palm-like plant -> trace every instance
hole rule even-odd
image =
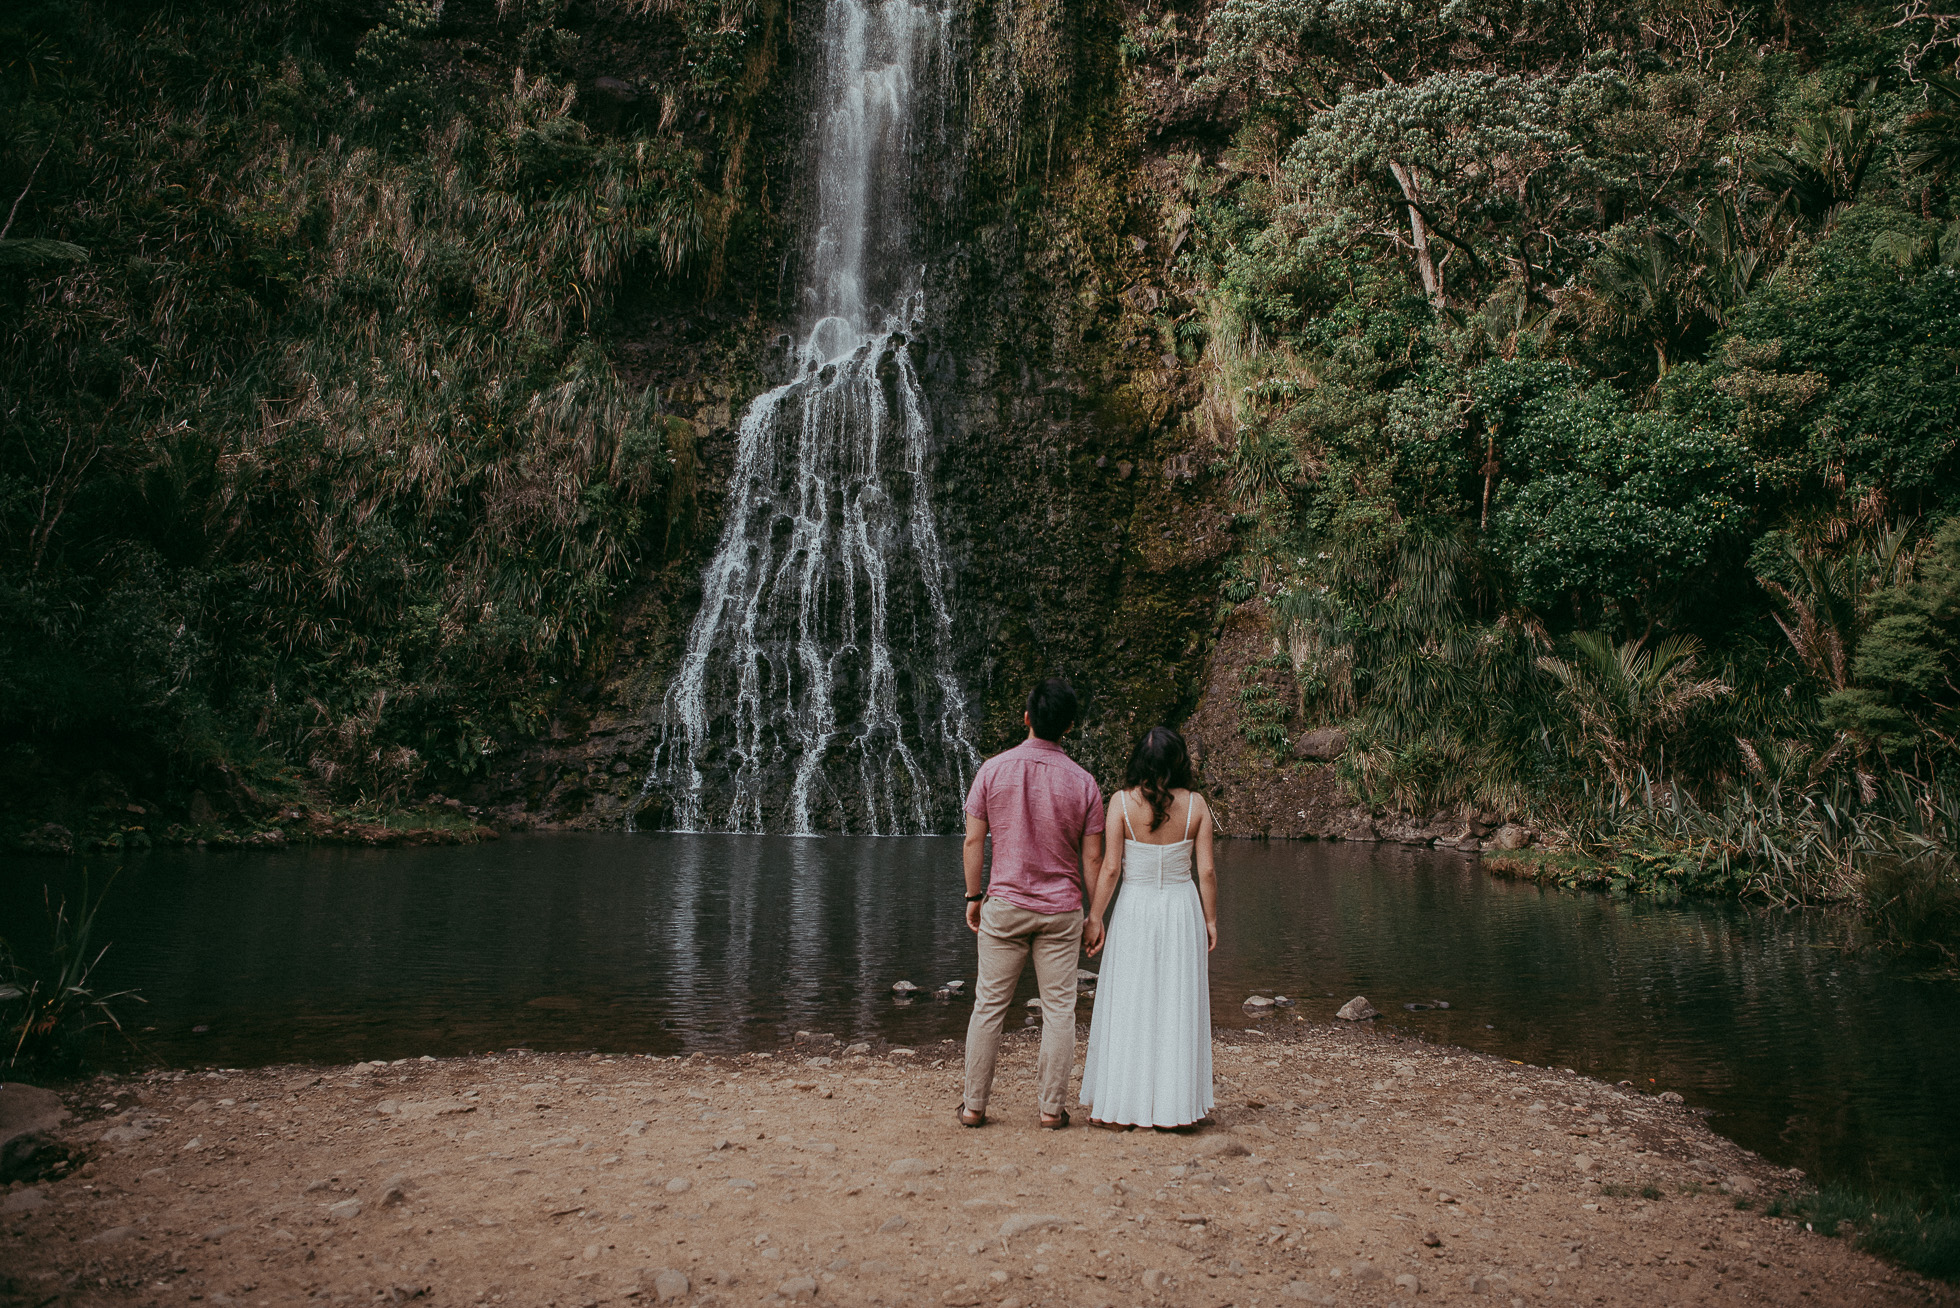
[[[1935,73],[1926,78],[1926,108],[1908,121],[1908,137],[1911,147],[1903,160],[1904,171],[1909,175],[1942,182],[1960,169],[1960,80],[1950,75]]]
[[[1844,690],[1850,685],[1852,660],[1860,637],[1870,622],[1873,598],[1882,590],[1897,583],[1912,570],[1913,553],[1905,547],[1912,530],[1910,522],[1884,530],[1863,547],[1832,556],[1791,548],[1788,554],[1800,580],[1792,587],[1764,578],[1759,581],[1781,602],[1784,612],[1774,616],[1804,666],[1827,692]]]
[[[66,899],[47,903],[51,929],[49,975],[36,976],[18,962],[4,941],[0,941],[0,968],[8,977],[0,982],[0,1010],[6,1042],[2,1065],[11,1067],[73,1064],[77,1042],[88,1032],[107,1025],[119,1033],[124,1030],[113,1005],[124,998],[144,1002],[133,989],[101,994],[91,986],[93,973],[110,946],[94,949],[91,937],[106,890],[91,901],[84,886],[80,911],[71,917]]]
[[[1686,634],[1667,637],[1649,648],[1644,637],[1618,644],[1605,634],[1580,632],[1572,637],[1577,656],[1570,660],[1551,655],[1540,656],[1536,664],[1556,682],[1559,699],[1572,715],[1581,749],[1596,758],[1622,800],[1632,799],[1647,777],[1665,777],[1667,744],[1682,729],[1695,707],[1733,693],[1721,679],[1696,676],[1700,643]]]

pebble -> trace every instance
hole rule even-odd
[[[29,1188],[7,1195],[4,1199],[0,1199],[0,1213],[8,1214],[30,1212],[36,1211],[46,1206],[48,1201],[44,1192],[38,1188]]]
[[[867,1054],[872,1046],[867,1042],[858,1042],[847,1047],[844,1052],[848,1055],[858,1055]]]
[[[776,1292],[792,1302],[807,1302],[815,1298],[818,1290],[817,1282],[811,1277],[793,1277],[780,1282]]]
[[[687,1192],[691,1187],[691,1181],[683,1177],[675,1177],[667,1182],[665,1187],[668,1192],[677,1194]]]
[[[1158,1293],[1167,1288],[1170,1280],[1169,1275],[1160,1269],[1152,1268],[1143,1272],[1142,1283],[1145,1290],[1151,1293]]]
[[[1398,1291],[1411,1295],[1418,1295],[1421,1291],[1420,1279],[1413,1274],[1406,1273],[1396,1276],[1394,1283]]]
[[[133,1238],[136,1234],[136,1228],[129,1226],[118,1226],[104,1230],[89,1238],[86,1242],[94,1244],[107,1244],[120,1243]]]
[[[1033,1214],[1023,1213],[1011,1215],[1002,1222],[998,1234],[1000,1239],[1004,1241],[1033,1230],[1064,1230],[1071,1224],[1066,1218],[1055,1214]]]
[[[1316,1229],[1333,1230],[1343,1229],[1343,1222],[1337,1215],[1326,1211],[1316,1211],[1308,1214],[1305,1220],[1308,1226]]]
[[[1386,1279],[1386,1275],[1381,1269],[1370,1263],[1364,1262],[1355,1262],[1349,1269],[1349,1275],[1352,1280],[1358,1283],[1369,1283],[1382,1281]]]
[[[363,1210],[363,1202],[355,1197],[331,1204],[328,1209],[328,1215],[338,1220],[348,1220],[358,1216]]]
[[[918,986],[908,980],[900,980],[892,985],[891,989],[893,993],[904,995],[913,993],[919,990]]]
[[[731,1178],[727,1183],[729,1188],[748,1191],[755,1191],[758,1185],[754,1180],[746,1178]]]
[[[899,1215],[895,1215],[886,1219],[878,1228],[879,1233],[887,1234],[902,1231],[907,1224],[907,1219]]]
[[[1243,1003],[1243,1007],[1250,1009],[1267,1009],[1275,1006],[1275,1002],[1271,997],[1253,995],[1246,998]]]
[[[665,1268],[653,1273],[650,1279],[650,1285],[656,1302],[664,1303],[686,1298],[691,1289],[691,1282],[685,1274],[675,1269]],[[648,1287],[649,1279],[643,1272],[640,1280],[643,1287]]]
[[[892,1162],[887,1169],[889,1174],[902,1176],[925,1175],[934,1170],[925,1160],[916,1158],[902,1158]]]

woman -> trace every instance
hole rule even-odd
[[[1109,834],[1087,921],[1092,955],[1105,948],[1080,1095],[1094,1124],[1118,1130],[1143,1125],[1169,1130],[1201,1122],[1213,1106],[1207,955],[1217,942],[1213,826],[1208,804],[1194,791],[1187,745],[1176,731],[1159,726],[1150,730],[1132,753],[1125,788],[1110,801],[1106,825]],[[1103,938],[1103,918],[1120,879],[1122,892]]]

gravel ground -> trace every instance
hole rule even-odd
[[[913,1051],[812,1039],[770,1055],[676,1059],[513,1053],[458,1059],[101,1078],[69,1089],[63,1137],[90,1157],[65,1179],[0,1193],[0,1305],[383,1303],[569,1305],[676,1302],[707,1306],[804,1301],[942,1308],[1123,1305],[1464,1304],[1953,1304],[1960,1295],[1856,1253],[1844,1242],[1760,1213],[1765,1198],[1798,1179],[1710,1133],[1690,1109],[1580,1077],[1362,1030],[1297,1027],[1219,1034],[1217,1124],[1191,1134],[1036,1129],[1031,1036],[1008,1038],[990,1126],[964,1131],[955,1123],[960,1047],[950,1042]]]

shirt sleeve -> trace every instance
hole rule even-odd
[[[991,769],[984,765],[977,771],[969,791],[964,810],[967,815],[985,820],[988,816],[987,803],[987,784]]]
[[[1099,787],[1091,777],[1085,777],[1085,795],[1088,808],[1084,834],[1096,834],[1105,831],[1105,809]]]

